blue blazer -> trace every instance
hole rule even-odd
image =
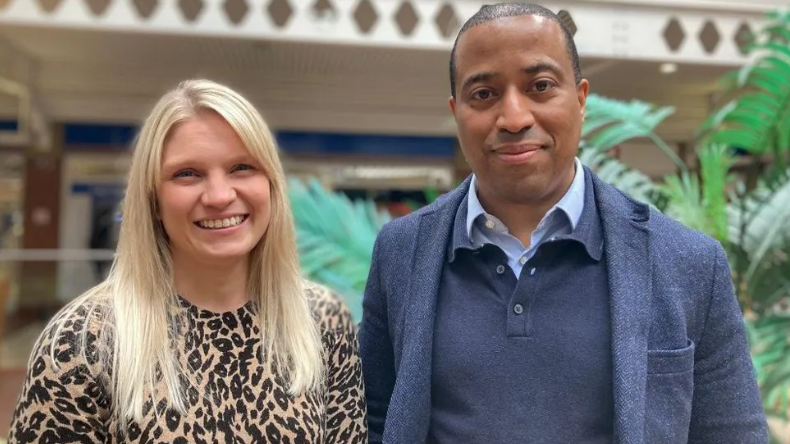
[[[726,255],[719,242],[686,227],[625,195],[593,175],[593,186],[604,232],[605,254],[609,277],[613,368],[615,444],[660,444],[701,443],[764,444],[768,442],[767,426],[746,339],[744,323],[734,291]],[[377,239],[365,295],[359,337],[368,408],[370,443],[424,444],[430,423],[432,350],[436,299],[454,218],[461,201],[467,197],[470,179],[426,208],[386,224]]]

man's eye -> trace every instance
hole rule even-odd
[[[492,93],[488,90],[480,90],[473,93],[472,96],[473,99],[486,100],[491,97]]]
[[[542,80],[535,83],[534,89],[539,92],[543,92],[548,90],[554,86],[553,82],[552,82],[548,80]]]

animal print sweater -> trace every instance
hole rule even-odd
[[[11,426],[9,444],[38,443],[228,443],[367,443],[366,410],[355,328],[347,309],[335,296],[321,287],[309,286],[307,290],[314,315],[320,320],[326,370],[327,389],[322,393],[293,397],[288,394],[284,382],[260,361],[261,335],[250,304],[230,312],[216,313],[203,310],[181,299],[181,307],[192,325],[180,339],[182,368],[196,369],[198,374],[188,375],[187,412],[184,416],[173,410],[164,410],[164,396],[159,397],[159,416],[148,402],[143,422],[131,422],[125,434],[119,431],[118,423],[110,413],[111,407],[106,384],[91,374],[88,367],[97,363],[82,361],[74,348],[74,334],[85,318],[67,320],[64,339],[53,345],[51,328],[47,329],[37,343]],[[57,370],[50,358],[50,348],[56,346]]]

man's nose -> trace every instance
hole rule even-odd
[[[500,109],[500,113],[497,120],[497,125],[498,129],[512,133],[517,133],[530,128],[535,124],[534,117],[531,111],[531,104],[529,99],[522,93],[518,91],[508,91],[502,99]]]

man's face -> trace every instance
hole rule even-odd
[[[456,49],[456,98],[449,101],[456,121],[461,149],[478,179],[482,199],[526,204],[560,199],[573,180],[574,162],[580,140],[584,109],[588,88],[587,80],[576,85],[572,65],[560,26],[553,21],[536,16],[526,15],[496,20],[470,28],[461,36]]]

